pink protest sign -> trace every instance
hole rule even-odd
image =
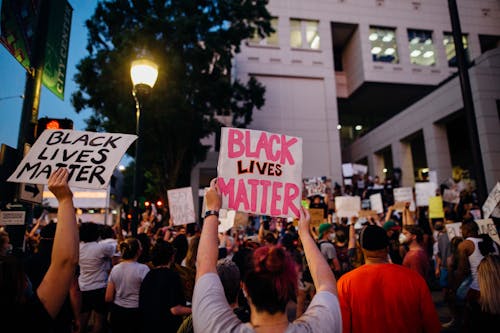
[[[298,217],[301,199],[302,177],[302,138],[254,130],[224,127],[221,133],[221,141],[218,165],[218,184],[222,194],[223,208],[262,215],[285,217]]]

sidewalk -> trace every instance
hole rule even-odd
[[[432,295],[441,323],[446,323],[450,321],[451,320],[451,316],[448,308],[446,304],[443,300],[443,295],[441,290],[436,291],[432,289]],[[449,328],[442,328],[441,332],[452,333],[459,333],[459,329],[455,326],[453,326]]]

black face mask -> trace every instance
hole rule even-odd
[[[437,224],[437,226],[436,224],[434,228],[436,231],[440,231],[444,230],[444,225],[440,224]]]

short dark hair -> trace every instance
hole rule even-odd
[[[151,258],[153,266],[157,266],[169,264],[175,252],[175,248],[168,242],[167,242],[162,239],[158,239],[151,249]]]
[[[93,222],[86,222],[81,224],[79,229],[80,241],[85,242],[83,243],[93,242],[97,241],[99,237],[99,229],[97,224]]]
[[[405,224],[404,229],[413,235],[417,236],[416,237],[417,242],[421,244],[423,242],[423,238],[424,234],[422,228],[416,225],[406,225]]]

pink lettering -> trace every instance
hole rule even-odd
[[[285,135],[281,135],[281,159],[279,163],[284,164],[286,160],[288,160],[290,165],[294,165],[295,163],[292,155],[289,150],[289,147],[298,142],[297,138],[293,137],[288,141],[286,141],[286,137]]]
[[[253,157],[254,158],[259,158],[260,152],[259,146],[257,145],[256,149],[253,153],[251,150],[251,133],[248,129],[246,132],[245,130],[245,139],[246,153],[246,157],[249,158]]]
[[[274,140],[279,146],[280,140],[280,139],[278,135],[272,134],[269,139],[269,144],[270,148],[268,154],[268,158],[269,158],[274,161],[278,161],[280,157],[280,150],[278,149],[277,148],[276,153],[273,153],[273,144]]]
[[[257,204],[257,187],[259,183],[260,182],[256,179],[248,179],[247,181],[251,188],[251,201],[250,199],[251,210],[252,212],[256,212],[257,210],[256,206]]]
[[[276,207],[276,205],[281,199],[281,195],[277,191],[283,187],[283,183],[282,182],[278,182],[274,181],[272,187],[272,191],[271,206],[270,211],[271,215],[275,216],[277,215],[281,215],[281,210]]]
[[[217,183],[220,190],[222,196],[228,196],[228,207],[230,208],[234,207],[234,185],[235,181],[233,177],[226,183],[222,177],[218,177]]]
[[[244,210],[249,210],[249,204],[247,196],[245,184],[243,179],[238,180],[238,187],[235,202],[234,207],[228,207],[237,210],[239,210],[240,204],[244,203],[243,204]]]
[[[228,157],[231,158],[238,158],[242,156],[244,152],[245,148],[243,141],[243,137],[244,137],[243,133],[239,130],[232,128],[228,130]],[[235,149],[235,145],[237,149]]]
[[[295,216],[296,217],[300,217],[299,208],[294,204],[294,200],[299,196],[299,188],[296,184],[290,183],[285,183],[284,191],[283,206],[282,213],[286,215],[287,215],[290,209]]]
[[[261,214],[266,214],[267,201],[268,193],[268,189],[271,184],[271,181],[265,180],[260,180],[260,184],[262,187],[262,195],[261,206],[260,208]]]

